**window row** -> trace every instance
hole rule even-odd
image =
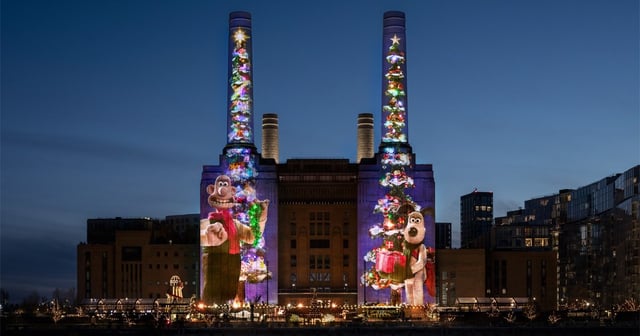
[[[165,263],[163,267],[161,267],[161,264],[156,264],[156,267],[154,267],[158,270],[162,268],[166,270],[167,269],[169,269],[169,265]],[[196,270],[196,264],[191,264],[191,266],[187,265],[185,263],[184,268],[186,270],[187,270],[191,267],[191,269]],[[180,269],[180,265],[178,264],[174,264],[173,263],[172,268],[176,270]],[[148,264],[148,269],[150,270],[154,269],[154,268],[153,264]]]
[[[314,236],[330,236],[331,232],[331,224],[327,222],[322,223],[316,222],[309,222],[309,235]],[[295,237],[298,233],[298,229],[297,224],[298,223],[292,222],[289,224],[290,228],[290,235]],[[349,236],[349,223],[345,222],[342,228],[342,236]],[[334,232],[337,232],[339,235],[339,228],[334,228]]]
[[[330,269],[330,256],[326,255],[310,255],[309,258],[309,269]],[[294,268],[297,267],[297,255],[290,255],[290,267]],[[343,257],[343,267],[349,267],[350,260],[350,256],[346,253]]]
[[[156,257],[160,257],[162,256],[167,257],[169,256],[169,252],[168,251],[164,251],[164,253],[159,252],[161,251],[156,251]],[[196,257],[196,253],[194,252],[190,253],[186,252],[184,252],[184,257],[190,257],[188,256],[195,257]],[[180,255],[181,254],[177,251],[174,251],[173,256],[175,257],[179,257]]]

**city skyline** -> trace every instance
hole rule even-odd
[[[287,1],[265,4],[249,1],[240,8],[232,4],[151,2],[2,2],[2,268],[0,285],[16,296],[36,290],[46,297],[56,288],[75,287],[75,244],[85,240],[87,218],[163,216],[198,212],[198,182],[203,164],[216,164],[225,142],[228,13],[239,9],[251,12],[253,23],[254,82],[256,145],[260,148],[259,118],[267,112],[280,115],[280,159],[326,157],[355,159],[357,114],[374,113],[376,146],[380,143],[381,51],[380,38],[382,13],[388,10],[404,10],[407,20],[409,141],[420,163],[432,163],[436,182],[436,221],[454,223],[454,237],[459,237],[459,197],[475,189],[494,192],[494,217],[520,207],[525,200],[588,184],[639,164],[638,66],[638,2],[632,1],[609,3],[605,1],[523,2],[516,4],[499,1],[403,4],[387,1],[342,3],[338,2],[299,4]],[[36,260],[33,265],[21,264],[20,260]],[[37,279],[44,273],[51,279]]]

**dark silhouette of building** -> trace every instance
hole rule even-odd
[[[474,191],[461,197],[460,202],[460,217],[461,239],[461,248],[480,248],[487,249],[490,245],[490,232],[493,221],[493,192]]]
[[[450,249],[452,246],[452,223],[448,222],[436,222],[436,230],[435,228],[436,236],[436,249]]]
[[[504,288],[508,295],[534,297],[545,307],[559,307],[584,308],[590,306],[611,308],[631,298],[637,298],[640,293],[640,263],[638,254],[640,243],[640,197],[638,191],[640,166],[635,166],[622,173],[613,175],[574,190],[562,189],[556,194],[527,200],[523,209],[508,212],[505,217],[496,217],[492,235],[491,261],[487,262],[488,290],[501,292]],[[528,265],[525,271],[526,281],[522,283],[522,265]],[[519,280],[509,285],[512,276]]]
[[[608,177],[570,192],[566,220],[558,229],[559,242],[560,288],[560,305],[573,305],[585,303],[602,307],[609,307],[640,296],[640,194],[639,190],[640,166],[635,166],[622,173]]]
[[[438,251],[437,275],[438,283],[438,303],[443,307],[454,306],[458,297],[485,297],[485,286],[482,280],[485,278],[486,266],[486,251],[483,249],[444,249]]]
[[[171,289],[170,279],[177,275],[181,280],[182,292],[187,298],[198,293],[198,275],[197,244],[199,215],[193,215],[168,216],[163,220],[144,218],[105,218],[87,220],[87,241],[77,245],[77,293],[79,301],[90,298],[163,298]]]

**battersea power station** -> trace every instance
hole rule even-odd
[[[345,159],[291,159],[281,162],[279,158],[278,114],[263,114],[261,149],[255,146],[254,123],[258,115],[253,107],[253,87],[251,15],[246,12],[232,12],[229,19],[227,120],[226,127],[227,143],[219,157],[219,163],[203,165],[200,189],[200,214],[169,216],[163,220],[144,218],[89,219],[87,223],[87,242],[78,245],[78,294],[80,301],[92,298],[139,298],[150,299],[170,296],[195,299],[208,306],[236,302],[256,301],[282,305],[305,303],[315,300],[341,305],[374,302],[393,304],[423,305],[436,302],[435,183],[431,164],[418,164],[409,141],[409,110],[407,88],[405,16],[401,11],[385,12],[382,22],[381,113],[381,138],[375,151],[374,117],[371,113],[354,114],[353,119],[357,149],[356,163]],[[223,129],[211,129],[218,134]]]
[[[353,115],[354,126],[357,120],[357,163],[351,163],[345,159],[297,159],[279,163],[278,150],[278,116],[266,113],[262,118],[262,151],[255,147],[252,73],[251,18],[247,12],[235,12],[230,15],[229,34],[229,78],[227,121],[227,143],[220,156],[218,165],[204,165],[200,189],[199,287],[198,298],[207,305],[254,299],[282,304],[296,303],[312,298],[338,304],[377,301],[421,305],[435,302],[435,264],[434,181],[431,165],[418,164],[409,143],[404,13],[388,12],[384,15],[382,32],[383,56],[381,79],[381,138],[378,151],[374,153],[373,118],[371,114]]]

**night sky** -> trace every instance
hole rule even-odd
[[[1,0],[1,203],[0,286],[8,290],[13,302],[34,290],[49,297],[55,288],[76,288],[76,244],[86,240],[86,219],[102,217],[154,217],[199,212],[199,182],[203,165],[216,164],[226,140],[228,16],[234,10],[250,11],[253,19],[253,61],[256,144],[260,149],[260,120],[263,113],[278,113],[280,121],[280,162],[290,158],[346,158],[355,161],[357,114],[374,113],[377,146],[380,141],[382,58],[382,19],[384,11],[399,10],[406,13],[409,140],[420,163],[433,163],[436,185],[436,221],[454,223],[454,247],[459,241],[459,197],[476,189],[494,192],[494,217],[523,206],[525,200],[583,186],[640,164],[639,49],[639,1],[624,0],[420,1],[117,1],[57,1]]]

